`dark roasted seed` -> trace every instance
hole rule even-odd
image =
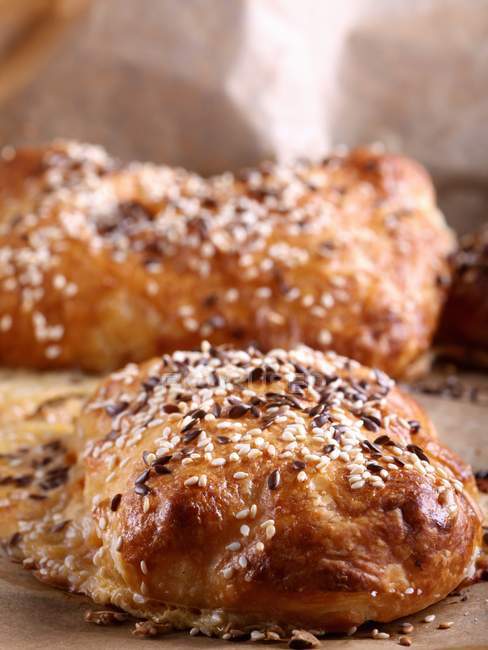
[[[122,494],[118,493],[112,498],[111,502],[110,507],[113,512],[116,512],[120,504],[122,498]]]
[[[275,490],[279,487],[281,482],[281,477],[280,472],[277,468],[276,470],[272,471],[268,478],[268,486],[270,490]]]
[[[145,483],[148,479],[150,475],[150,469],[146,469],[135,479],[135,483],[137,484],[141,484]]]

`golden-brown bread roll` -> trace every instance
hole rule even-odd
[[[448,271],[446,260],[452,246],[452,236],[437,208],[430,179],[422,167],[405,158],[368,149],[335,154],[320,163],[300,162],[287,166],[266,164],[237,176],[226,173],[208,180],[181,170],[136,163],[118,167],[101,148],[71,142],[59,142],[40,150],[6,150],[0,169],[0,360],[3,364],[39,368],[78,367],[93,371],[117,368],[129,361],[140,361],[160,353],[195,347],[205,337],[215,344],[256,342],[264,349],[304,343],[321,350],[330,348],[400,377],[417,364],[429,345],[443,299]]]
[[[439,339],[442,353],[459,361],[488,368],[488,222],[477,231],[461,237],[459,249],[453,257],[454,276],[452,284],[441,320],[441,329]]]
[[[228,638],[237,631],[304,628],[329,631],[349,630],[367,620],[388,621],[421,609],[443,598],[474,570],[482,532],[472,471],[438,441],[432,424],[413,399],[403,394],[385,374],[331,353],[323,354],[305,347],[261,353],[254,349],[235,350],[203,343],[201,352],[176,352],[138,366],[131,364],[106,379],[87,404],[78,425],[83,458],[72,467],[64,449],[58,449],[58,485],[34,485],[28,490],[48,498],[44,516],[25,510],[17,487],[15,503],[11,498],[12,485],[0,487],[7,512],[0,524],[11,535],[8,547],[40,580],[91,596],[98,603],[113,604],[139,617]],[[25,472],[18,454],[2,460],[12,474]]]

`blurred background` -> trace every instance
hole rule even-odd
[[[0,145],[36,143],[62,136],[100,143],[122,159],[142,159],[183,166],[207,174],[248,165],[269,157],[324,156],[332,145],[383,141],[389,149],[402,151],[422,161],[434,175],[442,208],[460,233],[471,229],[488,215],[488,0],[344,0],[338,3],[315,0],[11,0],[0,0]]]

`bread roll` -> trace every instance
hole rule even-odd
[[[257,342],[263,350],[305,343],[319,350],[334,350],[400,377],[413,370],[428,349],[445,293],[449,272],[446,259],[452,247],[452,237],[436,205],[431,181],[425,171],[413,161],[370,148],[335,154],[320,162],[298,162],[292,165],[266,164],[237,176],[226,173],[208,180],[182,170],[137,163],[121,166],[100,148],[72,142],[58,142],[40,150],[5,150],[0,170],[0,363],[37,368],[80,368],[91,371],[103,371],[179,349],[191,349],[207,338],[214,344]]]

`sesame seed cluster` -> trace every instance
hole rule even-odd
[[[180,169],[135,163],[120,168],[101,148],[63,141],[40,152],[39,168],[25,179],[18,196],[3,199],[0,229],[0,354],[8,363],[52,367],[80,365],[92,371],[118,367],[129,359],[139,361],[158,353],[191,348],[205,338],[216,344],[231,342],[241,345],[256,339],[266,348],[303,342],[323,350],[332,345],[341,352],[400,375],[427,345],[444,292],[437,282],[448,273],[445,258],[452,240],[435,206],[429,182],[406,165],[403,182],[393,183],[388,175],[388,159],[373,149],[339,153],[319,162],[301,161],[286,165],[266,163],[237,175],[226,173],[208,180]],[[125,340],[118,335],[100,336],[112,313],[128,318]],[[9,343],[14,333],[22,332],[31,353],[29,359]],[[8,165],[22,165],[22,153],[9,152]],[[425,337],[416,335],[425,326]]]
[[[119,382],[116,396],[104,398],[105,386],[87,407],[89,411],[103,409],[112,421],[107,438],[88,443],[87,453],[95,458],[101,455],[110,458],[111,452],[134,446],[144,446],[144,432],[157,430],[156,448],[144,450],[142,460],[147,469],[135,480],[134,491],[144,497],[151,493],[147,483],[151,476],[170,475],[175,464],[188,468],[234,464],[236,481],[247,478],[245,462],[264,456],[289,460],[298,482],[308,482],[310,473],[325,472],[332,461],[341,461],[346,469],[351,489],[356,490],[368,485],[383,488],[390,472],[407,468],[432,477],[439,484],[439,494],[452,488],[462,492],[462,483],[431,463],[427,454],[411,441],[422,427],[417,420],[407,420],[396,413],[385,413],[388,395],[395,382],[379,370],[370,370],[351,360],[331,352],[325,355],[302,346],[291,351],[275,350],[265,354],[252,347],[242,351],[224,347],[216,348],[204,341],[200,352],[179,352],[165,356],[141,376],[138,366],[131,365],[111,376],[113,382]],[[185,486],[205,487],[207,483],[205,473],[185,478]],[[280,469],[275,469],[269,473],[268,486],[271,491],[280,487]]]

